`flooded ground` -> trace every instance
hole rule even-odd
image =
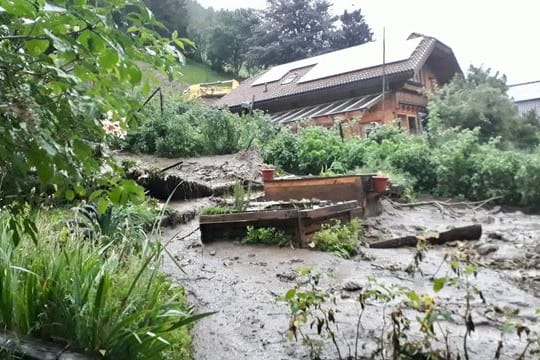
[[[241,245],[237,242],[220,242],[202,245],[198,231],[180,240],[198,227],[196,219],[188,224],[166,229],[163,236],[166,241],[172,239],[167,246],[185,272],[180,271],[170,258],[165,259],[164,268],[171,277],[186,288],[191,302],[201,311],[217,311],[217,314],[199,321],[193,330],[194,340],[195,359],[297,359],[308,358],[306,349],[300,342],[288,341],[289,313],[287,304],[278,299],[295,285],[298,276],[295,270],[301,267],[313,267],[313,272],[324,274],[319,287],[335,295],[339,311],[336,315],[341,338],[353,344],[359,307],[355,290],[366,286],[368,277],[376,277],[381,283],[402,285],[419,293],[432,293],[433,283],[431,277],[447,273],[448,267],[440,265],[447,254],[456,251],[455,243],[429,249],[417,272],[411,276],[405,270],[411,263],[415,253],[414,248],[386,249],[361,248],[365,255],[346,260],[331,254],[303,249],[279,248]],[[520,212],[503,212],[498,207],[490,210],[466,208],[441,210],[433,206],[399,208],[385,201],[383,215],[365,220],[365,230],[368,241],[421,233],[425,231],[440,231],[457,226],[478,223],[484,227],[480,241],[469,242],[463,250],[481,268],[473,283],[482,293],[493,312],[486,313],[487,306],[476,296],[472,302],[472,314],[476,327],[468,341],[469,359],[493,359],[497,351],[502,324],[509,319],[538,331],[538,325],[535,312],[540,306],[540,216],[526,215]],[[464,307],[464,291],[447,286],[437,296],[437,300],[446,304],[452,315],[443,325],[451,332],[448,337],[451,350],[460,349],[465,328],[461,317]],[[362,325],[365,329],[359,343],[363,346],[359,352],[367,358],[373,346],[372,338],[381,330],[381,309],[374,308],[365,315]],[[513,333],[505,335],[504,346],[500,351],[500,359],[517,359],[525,345],[525,340]],[[328,345],[322,357],[326,359],[337,359],[335,354]],[[342,348],[347,349],[345,342],[340,339]]]

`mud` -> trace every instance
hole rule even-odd
[[[342,336],[352,343],[359,308],[354,289],[366,285],[367,277],[373,276],[383,283],[401,285],[422,293],[432,293],[433,282],[429,278],[447,269],[439,267],[446,253],[455,251],[455,244],[434,247],[428,251],[420,266],[420,272],[411,277],[405,270],[411,263],[416,249],[378,249],[362,248],[364,256],[346,260],[330,254],[310,250],[241,245],[236,242],[220,242],[202,245],[199,232],[184,239],[172,242],[167,246],[186,273],[179,270],[170,259],[166,258],[164,264],[165,271],[188,291],[190,301],[201,311],[217,311],[218,313],[197,323],[193,330],[195,359],[307,359],[306,349],[300,342],[288,341],[289,314],[287,305],[277,299],[294,286],[297,275],[295,269],[312,266],[314,271],[325,274],[319,286],[336,295],[339,312],[336,316]],[[474,282],[489,303],[504,313],[485,314],[481,301],[475,299],[472,305],[476,328],[468,342],[470,359],[493,359],[500,336],[499,328],[511,312],[513,320],[538,331],[535,309],[540,307],[540,216],[526,215],[520,212],[503,212],[498,209],[458,209],[442,212],[435,207],[421,207],[410,209],[399,209],[386,202],[383,215],[365,221],[367,241],[432,231],[440,231],[456,226],[477,223],[483,224],[484,232],[479,242],[469,242],[467,250],[472,258],[481,268]],[[459,316],[462,312],[464,301],[463,291],[447,286],[436,297],[447,304],[453,315],[444,325],[451,331],[449,338],[453,349],[460,346],[465,329]],[[367,355],[374,346],[370,334],[381,329],[381,308],[365,314],[363,325],[368,329],[360,342],[365,347],[360,351]],[[515,334],[507,334],[500,359],[516,359],[526,343]],[[165,230],[164,238],[168,239],[176,234],[177,239],[197,228],[196,220],[187,225]],[[327,351],[322,358],[335,359],[335,354]]]
[[[170,159],[147,155],[138,155],[123,153],[114,155],[127,168],[126,173],[128,177],[133,179],[146,188],[150,195],[159,199],[168,199],[170,195],[173,200],[180,200],[193,199],[221,195],[231,191],[237,181],[244,183],[251,182],[253,187],[259,183],[259,171],[263,162],[258,152],[252,149],[235,154],[194,158],[180,158]]]

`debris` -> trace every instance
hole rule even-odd
[[[216,251],[215,250],[211,250],[209,253],[210,256],[215,256],[216,255]]]
[[[431,244],[438,245],[457,240],[477,240],[481,237],[482,231],[482,226],[478,224],[468,226],[455,228],[438,234],[438,236],[430,237],[426,238],[426,241]],[[380,241],[370,244],[370,248],[393,248],[411,246],[416,246],[419,240],[417,236],[406,236],[403,237]]]
[[[295,280],[297,276],[296,273],[292,272],[288,272],[286,273],[280,273],[276,274],[276,276],[280,281],[289,282],[293,281]]]
[[[343,290],[351,292],[359,291],[363,289],[362,285],[361,285],[357,282],[353,280],[350,280],[343,284],[342,289]]]

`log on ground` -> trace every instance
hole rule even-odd
[[[439,233],[438,236],[427,237],[426,240],[429,244],[439,245],[453,241],[479,240],[482,234],[482,226],[479,224],[475,224],[467,226],[454,228],[444,232]],[[406,236],[403,237],[380,241],[370,244],[370,248],[387,248],[410,247],[416,246],[419,240],[419,236]]]

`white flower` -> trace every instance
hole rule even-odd
[[[106,119],[111,120],[113,119],[114,112],[112,110],[108,110],[110,111],[107,111],[106,115]]]
[[[125,139],[127,132],[120,124],[119,122],[112,121],[108,119],[105,119],[101,121],[102,126],[106,133],[106,134],[115,136],[121,139]]]

